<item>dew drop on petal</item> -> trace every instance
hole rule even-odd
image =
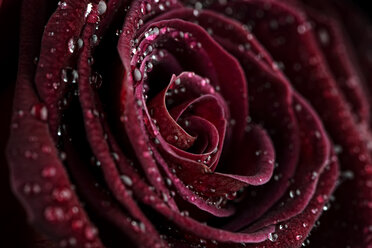
[[[89,226],[87,227],[86,227],[84,232],[85,236],[88,240],[93,240],[97,234],[98,232],[98,230],[96,228]]]
[[[99,15],[101,15],[105,13],[107,9],[107,5],[106,5],[105,1],[101,1],[98,3],[97,10]]]
[[[78,46],[78,48],[81,48],[83,46],[84,42],[80,37],[77,42]]]
[[[71,54],[74,53],[75,49],[75,40],[74,38],[70,38],[68,42],[68,50]]]
[[[56,168],[52,166],[48,166],[50,167],[45,167],[42,171],[42,177],[46,178],[50,178],[55,176],[56,174]]]
[[[60,207],[47,207],[44,212],[44,217],[49,221],[61,221],[65,220],[65,214],[62,208]]]
[[[142,75],[139,69],[137,67],[134,71],[134,80],[137,82],[141,80],[142,79]]]
[[[133,184],[133,182],[131,178],[125,175],[123,175],[122,174],[121,179],[125,185],[126,184],[128,186],[132,186]]]
[[[98,89],[102,86],[102,82],[103,82],[101,74],[100,74],[96,72],[95,72],[91,75],[90,80],[90,82],[93,87],[93,88]]]
[[[278,238],[278,234],[274,233],[269,233],[268,238],[271,242],[275,242]]]
[[[65,188],[58,188],[54,190],[52,194],[54,198],[55,199],[59,202],[62,202],[70,200],[72,196],[72,193],[70,189],[63,187]]]
[[[38,119],[44,121],[46,121],[48,117],[48,111],[45,105],[41,103],[36,103],[38,104],[33,105],[30,112],[31,114],[32,115]]]
[[[320,41],[322,45],[326,45],[329,44],[330,38],[328,31],[324,29],[320,29],[318,32],[318,36]]]
[[[77,230],[82,228],[84,224],[82,220],[76,220],[72,221],[71,225],[72,229]]]

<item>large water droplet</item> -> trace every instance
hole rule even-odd
[[[142,79],[142,75],[139,69],[137,68],[135,68],[134,73],[134,80],[137,82],[141,80]]]
[[[271,242],[275,242],[278,238],[278,234],[274,233],[269,233],[268,238]]]
[[[105,1],[100,1],[97,6],[97,11],[99,15],[101,15],[105,13],[107,9],[107,5],[106,5]]]

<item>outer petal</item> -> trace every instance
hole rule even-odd
[[[371,224],[371,216],[372,212],[366,203],[371,200],[371,192],[365,186],[369,179],[372,171],[371,167],[372,161],[366,146],[356,123],[334,79],[318,46],[314,35],[311,31],[311,26],[303,12],[288,5],[273,1],[253,1],[235,1],[229,7],[236,11],[245,5],[248,12],[242,20],[247,23],[254,23],[253,31],[259,39],[271,53],[276,60],[282,61],[285,67],[284,71],[298,91],[309,100],[320,115],[326,128],[334,143],[341,146],[344,152],[340,156],[341,169],[354,171],[355,179],[351,182],[345,183],[338,196],[339,201],[348,214],[341,214],[337,219],[344,219],[347,224],[347,240],[354,240],[353,244],[357,243],[366,245],[369,241],[368,236],[359,231],[368,228]],[[275,30],[267,23],[265,17],[274,20],[279,25],[274,25]],[[291,47],[290,51],[282,49],[283,45]],[[358,192],[358,194],[345,194],[345,190],[352,192]],[[357,232],[353,228],[353,223],[359,227]],[[332,239],[337,241],[344,242],[340,239]],[[355,201],[349,200],[351,195]],[[354,213],[358,213],[357,217]]]
[[[38,49],[38,33],[34,33],[33,30],[39,30],[40,25],[43,25],[43,15],[37,14],[40,8],[36,9],[37,4],[33,1],[27,1],[24,5],[24,12],[29,17],[22,27],[22,34],[21,53],[15,100],[14,113],[12,123],[13,128],[7,151],[8,159],[11,171],[11,178],[14,191],[25,207],[30,221],[40,230],[47,234],[53,239],[66,244],[71,243],[82,245],[89,244],[95,247],[103,247],[96,235],[96,229],[92,226],[71,187],[67,176],[49,133],[47,124],[45,123],[46,117],[45,107],[40,103],[32,87],[34,67],[33,60]],[[81,221],[81,227],[74,230],[73,222],[77,220]],[[19,144],[23,145],[19,149]]]

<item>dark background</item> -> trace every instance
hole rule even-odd
[[[372,17],[372,2],[369,0],[349,0],[359,6],[371,19]]]

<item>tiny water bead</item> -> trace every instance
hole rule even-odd
[[[31,115],[40,120],[45,121],[48,119],[48,111],[46,106],[45,105],[41,103],[36,103],[38,104],[33,105],[30,111]]]
[[[93,240],[96,236],[98,234],[98,230],[94,227],[90,226],[87,226],[84,231],[85,237],[89,240]]]
[[[311,23],[307,22],[306,22],[302,24],[300,24],[297,28],[297,30],[299,34],[303,34],[311,30],[312,28],[312,27]]]
[[[76,48],[75,44],[75,40],[74,38],[70,38],[68,42],[68,50],[72,55],[75,51],[75,46]]]
[[[26,183],[23,188],[23,190],[24,194],[28,195],[32,194],[35,195],[41,193],[41,186],[39,184],[35,183]]]
[[[323,29],[319,29],[318,33],[318,37],[322,45],[328,45],[330,41],[330,37],[329,32],[325,29],[321,28]]]
[[[70,189],[66,187],[62,187],[64,188],[58,188],[53,190],[52,194],[54,198],[55,199],[59,202],[64,202],[70,200],[72,196],[72,193]]]
[[[101,87],[103,82],[102,75],[97,72],[93,72],[93,73],[90,77],[90,84],[94,87],[92,88],[99,89]]]
[[[50,206],[46,208],[44,212],[44,217],[49,221],[65,221],[68,219],[66,219],[67,217],[65,212],[61,207],[55,206]]]
[[[45,167],[42,171],[41,176],[42,174],[42,177],[46,178],[50,178],[54,177],[57,173],[57,171],[55,167],[53,166],[47,166],[49,167]]]
[[[124,184],[130,187],[131,186],[133,185],[133,182],[131,178],[125,175],[123,175],[120,177]]]

